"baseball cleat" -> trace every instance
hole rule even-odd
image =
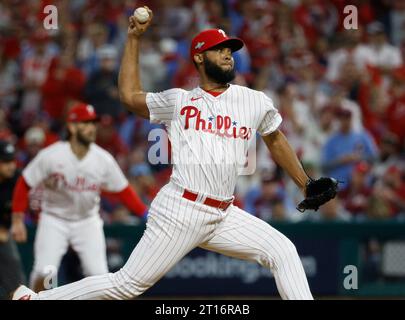
[[[36,293],[27,287],[23,285],[20,285],[16,290],[13,295],[12,300],[32,300],[33,297],[37,296],[37,293]]]

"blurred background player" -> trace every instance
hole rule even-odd
[[[28,196],[29,190],[43,183],[44,189],[42,204],[42,210],[39,221],[35,240],[34,249],[35,260],[30,279],[31,288],[37,289],[50,289],[44,285],[44,277],[58,269],[62,258],[70,245],[79,255],[84,275],[95,275],[108,272],[105,240],[103,230],[103,222],[99,215],[100,192],[104,192],[110,196],[119,198],[122,203],[131,211],[142,217],[146,214],[146,207],[129,184],[114,158],[106,151],[95,144],[96,134],[96,122],[98,118],[92,106],[82,103],[76,103],[68,113],[67,120],[68,139],[54,144],[42,150],[26,167],[17,183],[13,200],[13,213],[12,230],[15,240],[19,242],[26,241],[27,234],[24,222],[24,214],[28,205]]]
[[[15,159],[15,149],[12,144],[3,140],[0,140],[0,299],[8,299],[11,293],[19,283],[25,282],[25,277],[23,273],[18,250],[16,245],[10,234],[11,218],[11,204],[14,187],[20,174],[20,170],[17,170]]]

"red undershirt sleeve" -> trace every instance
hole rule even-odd
[[[12,211],[13,213],[17,213],[26,212],[28,208],[30,187],[29,186],[22,175],[18,178],[18,179],[15,187],[13,192],[12,207]]]
[[[107,198],[120,200],[129,210],[135,214],[140,217],[144,217],[147,211],[147,207],[142,201],[133,188],[129,185],[120,192],[112,192],[102,191],[102,196],[106,196]]]

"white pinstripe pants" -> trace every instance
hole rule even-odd
[[[199,247],[233,257],[256,262],[272,270],[280,294],[283,299],[312,299],[305,273],[295,247],[290,240],[267,223],[232,205],[225,212],[198,202],[193,202],[181,197],[182,189],[169,182],[157,195],[151,206],[145,232],[124,267],[119,272],[89,277],[77,282],[39,293],[38,298],[56,300],[63,299],[67,300],[76,299],[130,299],[140,295],[153,285],[192,249]]]

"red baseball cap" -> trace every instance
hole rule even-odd
[[[67,118],[67,122],[80,122],[91,121],[95,121],[99,120],[99,118],[96,113],[93,106],[85,103],[77,103],[68,111]]]
[[[193,38],[191,43],[190,50],[190,56],[192,60],[194,55],[194,54],[201,53],[213,47],[222,43],[226,43],[233,52],[234,52],[240,49],[244,46],[244,42],[241,39],[233,37],[228,37],[225,32],[221,29],[209,29],[201,32]]]

